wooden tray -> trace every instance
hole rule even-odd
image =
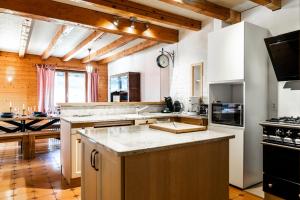
[[[150,128],[165,131],[177,134],[184,133],[199,131],[203,131],[207,129],[206,126],[194,125],[183,123],[173,122],[175,123],[171,122],[170,123],[166,123],[150,124],[149,127]]]

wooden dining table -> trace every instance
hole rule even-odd
[[[19,141],[21,145],[21,150],[23,155],[23,159],[29,159],[33,158],[35,146],[35,136],[37,135],[41,136],[48,137],[53,133],[57,133],[60,128],[60,124],[57,123],[60,121],[60,116],[56,115],[50,115],[46,117],[38,117],[30,115],[25,116],[15,116],[11,118],[0,118],[0,142],[6,142]]]

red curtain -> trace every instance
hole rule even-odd
[[[37,64],[36,67],[37,67],[38,95],[38,110],[42,112],[45,112],[52,113],[55,111],[54,98],[54,90],[55,70],[55,66],[51,65]]]
[[[98,86],[99,88],[98,84],[99,76],[97,72],[91,72],[93,73],[88,73],[88,101],[91,102],[97,102],[98,100]]]

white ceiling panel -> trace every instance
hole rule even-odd
[[[51,41],[51,40],[57,31],[58,25],[54,23],[47,22],[36,20],[34,20],[33,23],[33,28],[29,44],[28,48],[27,53],[37,55],[42,55],[42,54],[48,46]]]
[[[53,51],[52,56],[58,57],[62,57],[67,53],[73,49],[82,41],[87,37],[93,32],[93,30],[81,27],[74,27],[70,33],[66,36],[63,36],[61,44]]]
[[[14,52],[18,52],[19,51],[20,39],[22,23],[23,22],[25,18],[16,16],[13,15],[0,13],[0,51]]]

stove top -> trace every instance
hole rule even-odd
[[[300,126],[300,117],[282,117],[278,118],[272,118],[268,120],[265,121],[269,122],[281,123],[294,124],[299,124]]]
[[[263,126],[263,140],[264,142],[273,143],[300,148],[300,117],[282,117],[278,118],[273,118],[268,120],[267,121],[260,124]]]

